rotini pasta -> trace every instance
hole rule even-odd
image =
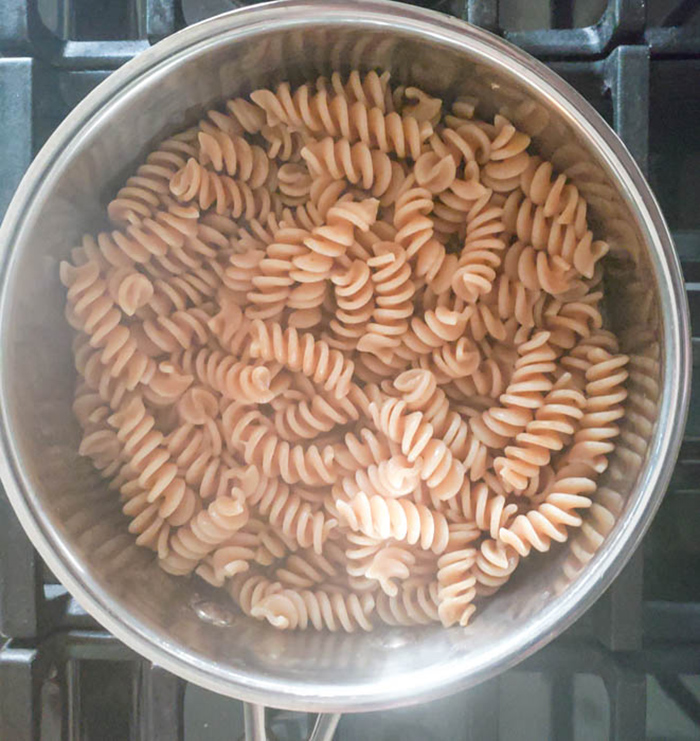
[[[402,454],[406,456],[409,462],[414,462],[420,457],[420,476],[438,500],[447,500],[454,496],[462,485],[465,475],[465,467],[454,456],[446,444],[434,437],[434,429],[431,424],[425,421],[425,415],[418,411],[406,414],[406,402],[394,399],[388,399],[379,406],[376,402],[371,403],[369,409],[376,426],[392,441],[400,445]]]
[[[270,387],[272,379],[269,368],[264,365],[255,365],[236,360],[235,356],[225,353],[202,348],[198,351],[186,350],[181,355],[175,355],[175,363],[185,373],[197,378],[200,382],[227,398],[241,402],[261,404],[271,401],[274,395]]]
[[[564,445],[564,439],[572,436],[576,429],[575,423],[581,420],[586,399],[583,394],[574,388],[567,388],[570,381],[570,374],[565,374],[555,384],[551,391],[545,396],[542,406],[536,411],[534,419],[527,424],[524,431],[515,436],[517,445],[505,446],[505,456],[494,459],[494,468],[504,483],[515,490],[524,490],[530,480],[536,476],[541,468],[549,464],[553,451],[560,451]]]
[[[191,572],[202,559],[207,554],[245,524],[248,514],[244,501],[238,496],[222,497],[212,502],[207,509],[200,512],[186,525],[177,529],[170,539],[168,546],[169,554],[159,560],[161,567],[170,573],[181,575]]]
[[[266,619],[275,627],[281,629],[305,629],[308,625],[318,630],[326,629],[334,632],[340,628],[348,632],[353,632],[358,628],[367,631],[372,630],[371,615],[375,608],[374,598],[369,594],[354,594],[345,595],[338,592],[283,589],[259,599],[251,611],[251,615],[258,619]]]
[[[270,161],[264,151],[256,145],[251,145],[241,136],[227,134],[213,127],[207,126],[207,131],[201,130],[198,136],[200,161],[204,165],[210,164],[215,171],[220,173],[224,171],[231,177],[237,176],[241,182],[247,183],[252,188],[259,188],[264,184],[270,174]]]
[[[397,230],[395,241],[404,247],[407,259],[413,263],[416,278],[425,280],[435,294],[441,294],[449,288],[458,260],[456,256],[447,254],[445,247],[434,236],[435,231],[433,221],[430,217],[434,207],[431,191],[421,187],[407,188],[408,180],[403,185],[403,192],[398,196],[394,205],[394,225]]]
[[[340,351],[330,349],[326,343],[315,340],[311,334],[300,335],[292,326],[284,331],[279,324],[267,325],[257,319],[251,326],[252,341],[250,347],[250,354],[263,360],[282,363],[294,371],[300,371],[311,378],[315,383],[322,384],[325,389],[334,392],[337,398],[341,398],[349,392],[354,366]]]
[[[289,441],[312,439],[335,428],[360,419],[366,412],[369,403],[362,389],[354,385],[347,396],[337,400],[332,394],[314,394],[310,400],[305,398],[277,410],[274,419],[275,429],[280,436]]]
[[[492,193],[489,189],[476,202],[467,214],[465,245],[458,262],[458,266],[452,278],[452,287],[457,296],[470,303],[475,303],[480,296],[490,292],[496,276],[496,269],[501,263],[500,253],[505,250],[506,244],[502,237],[504,226],[502,219],[503,211],[501,207],[491,204]]]
[[[417,505],[405,499],[387,499],[379,495],[369,496],[363,492],[359,492],[349,502],[339,501],[336,504],[341,517],[350,528],[355,531],[359,530],[367,535],[385,540],[389,538],[404,540],[410,545],[419,543],[421,548],[439,553],[446,547],[448,536],[448,524],[443,514],[433,511],[422,505]]]
[[[321,88],[314,94],[308,85],[302,85],[292,94],[288,83],[282,83],[274,92],[270,90],[256,90],[251,95],[251,99],[266,112],[268,126],[283,124],[294,130],[304,128],[316,135],[325,134],[354,143],[359,141],[370,147],[375,147],[383,152],[393,152],[400,158],[410,157],[416,161],[420,156],[423,142],[433,133],[431,124],[409,115],[403,117],[395,112],[386,113],[379,107],[369,107],[360,100],[350,101],[345,93],[333,95],[328,88]]]
[[[404,582],[395,596],[390,596],[383,592],[377,596],[376,607],[377,614],[381,620],[389,625],[396,626],[424,625],[438,621],[438,588],[436,582],[424,583],[410,583]]]
[[[374,247],[375,256],[367,262],[373,270],[372,278],[375,295],[375,304],[371,321],[367,326],[367,332],[359,341],[357,346],[358,350],[375,354],[381,359],[391,356],[393,350],[401,344],[401,339],[408,329],[408,319],[413,312],[412,298],[416,287],[410,279],[411,271],[404,251],[398,244],[389,242],[378,242]]]
[[[359,142],[351,145],[349,141],[342,139],[336,142],[329,137],[319,142],[310,144],[302,149],[302,156],[305,160],[312,175],[316,177],[329,176],[336,180],[345,179],[352,184],[361,187],[375,197],[380,197],[387,192],[394,178],[394,170],[392,162],[387,154],[378,149],[370,149],[366,144]]]
[[[134,175],[127,179],[126,185],[118,191],[116,198],[109,203],[107,208],[109,219],[118,224],[133,223],[142,219],[153,216],[154,212],[163,206],[167,208],[170,204],[169,193],[169,183],[175,172],[184,167],[189,157],[195,157],[197,153],[196,138],[196,129],[192,129],[164,140],[155,151],[148,155],[145,163],[139,167]]]
[[[628,376],[649,397],[658,393],[641,371],[659,358],[622,354],[616,336],[605,328],[605,256],[610,248],[589,223],[587,198],[596,208],[604,193],[535,154],[530,137],[539,125],[525,105],[507,105],[490,121],[479,120],[476,98],[459,97],[449,107],[411,84],[392,86],[388,73],[352,71],[294,87],[286,82],[212,107],[198,125],[162,141],[106,207],[111,229],[83,239],[60,265],[78,379],[73,408],[83,434],[79,449],[114,491],[137,544],[150,549],[164,571],[225,589],[244,614],[280,629],[371,630],[377,624],[467,626],[483,600],[505,585],[522,560],[564,541],[577,529],[564,570],[581,569],[610,531],[623,504],[597,483],[620,436],[632,452],[614,457],[608,476],[622,476],[641,451],[636,435],[623,427]],[[633,422],[648,425],[646,405],[637,401],[628,412]]]
[[[279,217],[282,210],[283,201],[277,198],[265,187],[253,188],[245,182],[238,182],[230,177],[209,171],[192,157],[184,167],[175,174],[170,181],[169,186],[171,192],[180,202],[190,202],[196,200],[201,210],[206,210],[214,206],[215,213],[227,215],[237,219],[242,218],[248,221],[255,219],[265,220],[272,211]]]
[[[438,607],[438,615],[444,627],[449,627],[455,623],[466,626],[476,608],[473,602],[476,595],[476,577],[471,573],[476,560],[476,548],[464,548],[459,550],[451,550],[441,556],[438,562],[438,571],[437,575],[438,589],[437,597]]]

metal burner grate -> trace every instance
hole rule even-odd
[[[696,575],[700,566],[700,506],[700,376],[697,372],[684,444],[669,492],[643,546],[603,598],[560,639],[512,671],[467,693],[413,709],[343,719],[337,733],[339,741],[373,738],[584,739],[700,738],[700,587]],[[580,91],[618,132],[652,182],[672,228],[686,278],[693,323],[695,365],[700,365],[700,130],[700,4],[695,0],[578,0],[431,0],[419,3],[481,25],[539,57]],[[8,637],[0,652],[0,739],[10,741],[159,741],[235,739],[242,728],[241,705],[188,685],[136,656],[97,625],[62,588],[35,555],[4,496],[0,495],[0,632]],[[189,24],[247,2],[235,0],[0,0],[0,130],[13,133],[0,139],[0,217],[32,157],[68,112],[114,69],[157,40]],[[311,719],[300,714],[270,713],[270,738],[291,741],[308,736]]]

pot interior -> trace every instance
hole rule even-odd
[[[2,312],[2,393],[7,437],[15,474],[20,480],[34,537],[43,543],[42,552],[61,577],[84,585],[78,596],[116,633],[141,650],[178,673],[226,693],[294,708],[369,708],[431,696],[480,679],[520,657],[535,644],[555,635],[555,624],[579,603],[637,526],[639,514],[649,504],[655,479],[647,463],[659,453],[658,406],[679,402],[662,393],[668,348],[663,318],[658,310],[663,260],[639,225],[639,200],[621,193],[618,169],[584,140],[570,113],[531,86],[532,73],[498,61],[483,33],[421,11],[407,10],[393,19],[384,6],[369,6],[366,14],[291,5],[287,10],[267,6],[191,28],[192,45],[171,38],[136,62],[129,82],[126,69],[110,79],[112,95],[97,112],[82,109],[87,125],[71,119],[42,174],[23,185],[32,205],[20,214],[20,227],[11,233]],[[469,628],[377,629],[369,634],[282,633],[241,615],[220,595],[211,595],[200,580],[169,577],[156,567],[152,553],[134,546],[116,496],[77,453],[80,432],[71,411],[74,382],[70,332],[63,317],[64,291],[58,279],[58,264],[85,233],[107,228],[106,206],[120,184],[162,137],[194,123],[208,108],[230,97],[287,79],[297,84],[335,70],[347,70],[391,70],[393,84],[415,85],[448,101],[461,94],[478,97],[480,118],[504,109],[517,125],[532,135],[535,149],[568,173],[588,200],[597,238],[606,238],[613,247],[607,263],[608,319],[632,357],[628,416],[618,446],[585,527],[547,555],[532,555],[502,591],[485,601]],[[436,21],[430,34],[422,24],[427,17]],[[222,602],[212,611],[211,600]]]

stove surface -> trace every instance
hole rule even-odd
[[[515,669],[479,687],[436,702],[412,708],[343,718],[336,734],[337,741],[404,741],[488,739],[511,741],[691,740],[700,738],[700,458],[700,373],[695,374],[689,423],[670,489],[643,545],[605,596],[564,635]],[[433,0],[417,3],[463,18],[498,33],[544,61],[581,92],[618,132],[650,179],[672,229],[685,274],[692,316],[694,359],[700,364],[700,4],[694,0]],[[243,736],[242,705],[180,681],[132,653],[86,615],[47,570],[29,544],[0,491],[0,633],[0,730],[1,741],[229,741]],[[136,53],[186,25],[248,2],[244,0],[0,0],[0,129],[11,134],[0,138],[0,217],[35,153],[65,116],[91,89]],[[308,737],[314,717],[272,710],[268,714],[270,740],[295,741]]]

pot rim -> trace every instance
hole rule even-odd
[[[672,240],[653,194],[625,146],[592,107],[562,79],[524,52],[488,32],[436,12],[383,0],[340,1],[328,4],[318,0],[280,0],[220,15],[178,32],[128,62],[92,91],[66,118],[37,155],[15,194],[0,231],[0,330],[8,320],[8,280],[30,209],[49,179],[69,159],[82,132],[104,116],[147,77],[223,43],[261,32],[273,19],[276,30],[302,26],[316,27],[328,23],[399,29],[472,54],[540,92],[595,149],[615,177],[643,235],[659,286],[665,343],[663,392],[658,417],[666,422],[655,429],[645,467],[638,480],[637,495],[620,524],[574,584],[522,628],[500,642],[477,664],[453,660],[427,683],[425,674],[404,676],[400,682],[390,676],[372,684],[326,688],[302,682],[281,682],[272,677],[252,676],[202,659],[125,615],[74,557],[43,516],[23,471],[7,409],[2,405],[0,425],[0,475],[10,500],[26,532],[49,567],[89,613],[130,648],[189,682],[247,701],[295,710],[314,711],[369,711],[434,699],[486,680],[511,667],[552,640],[585,611],[612,582],[639,543],[663,497],[682,438],[689,401],[690,357],[689,313],[682,276]],[[0,370],[0,399],[6,396],[7,372],[5,363]]]

